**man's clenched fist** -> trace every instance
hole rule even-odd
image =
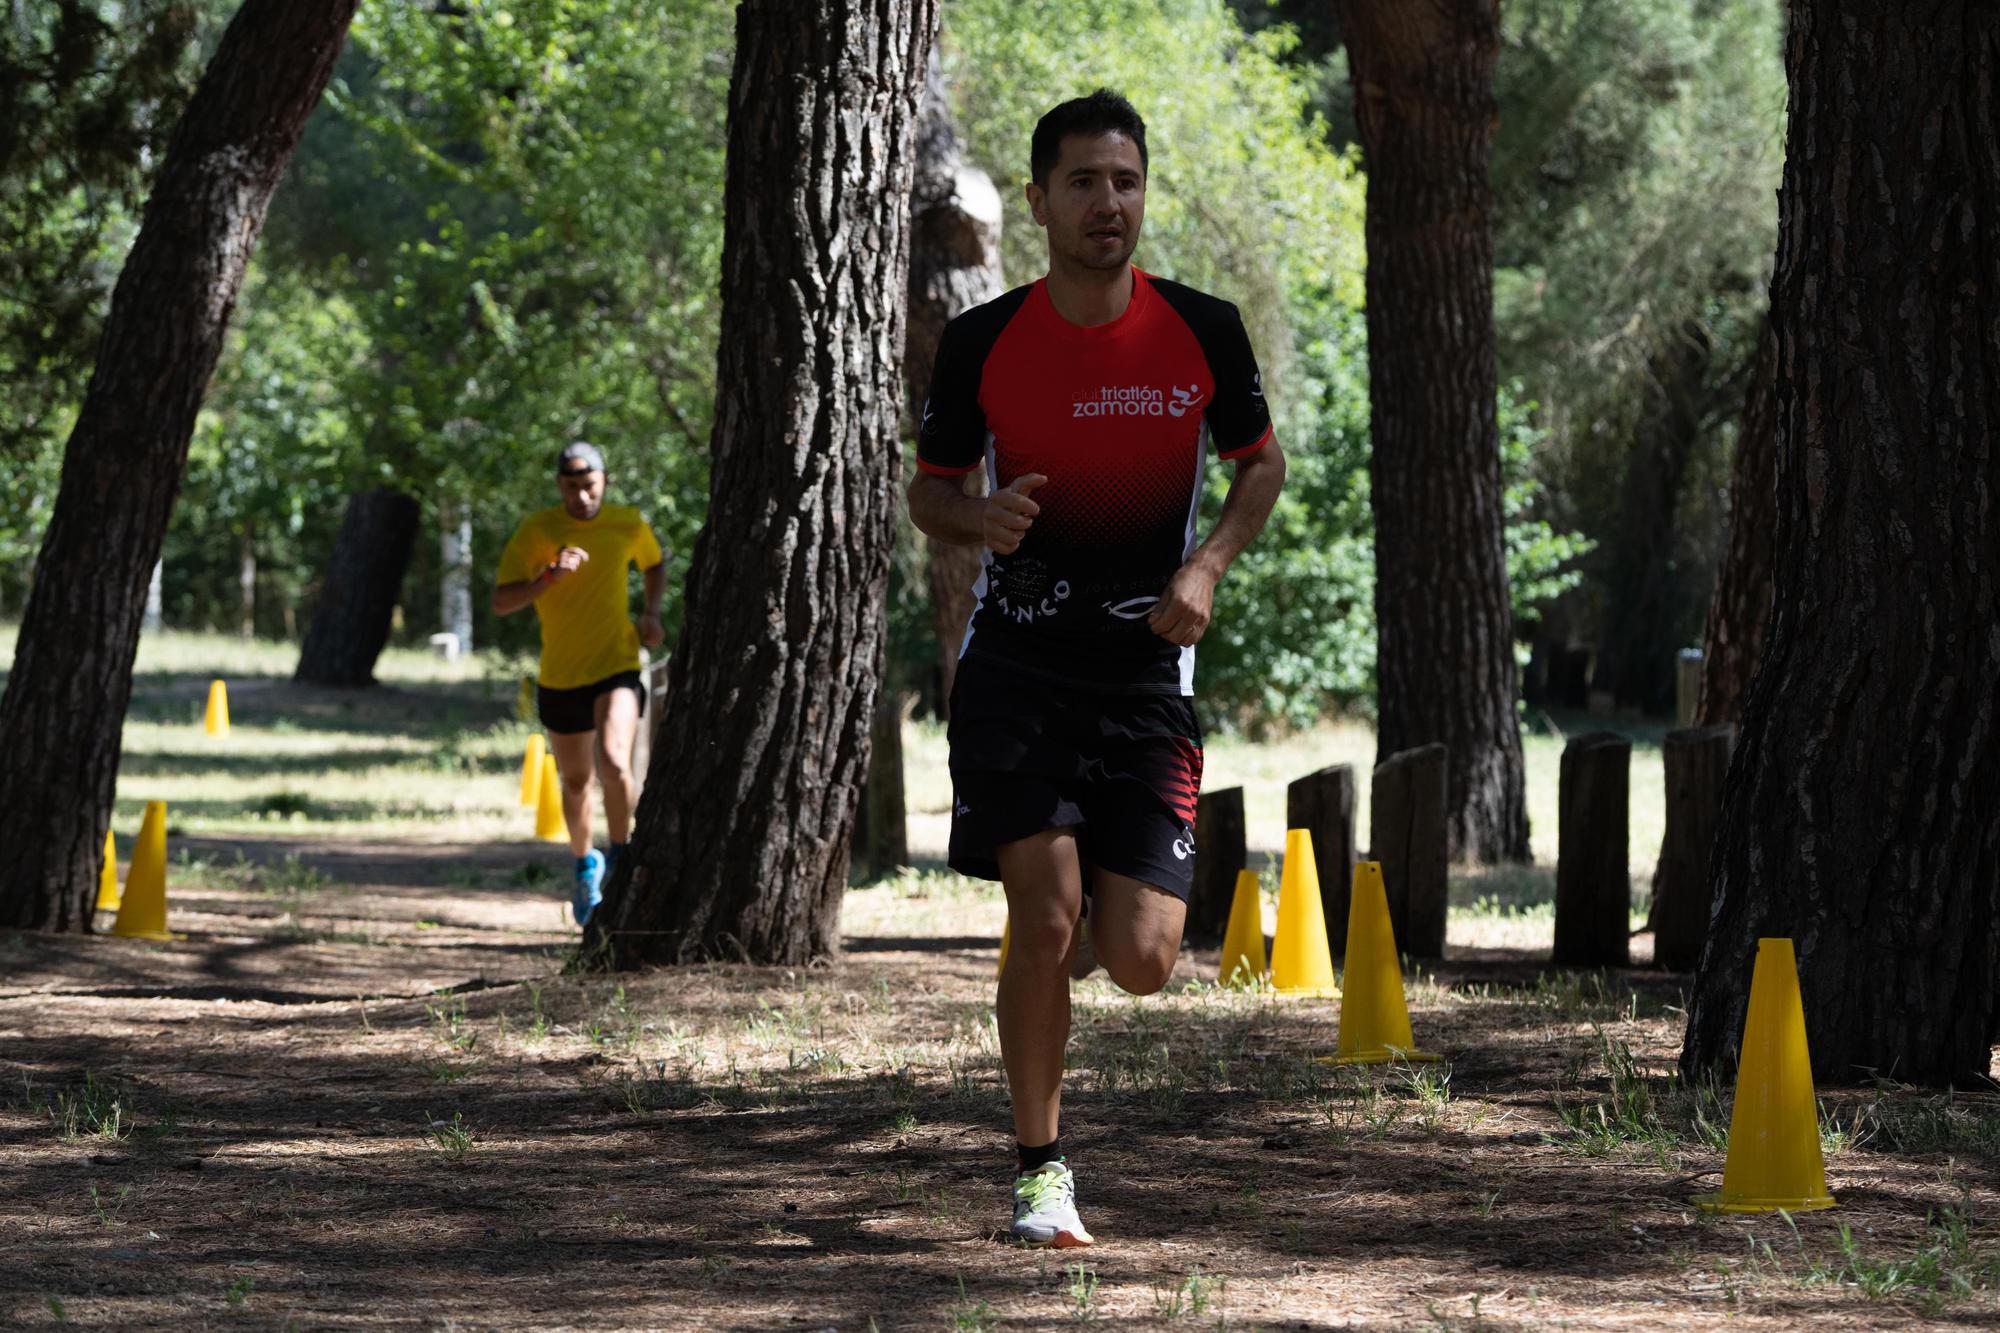
[[[1006,555],[1017,550],[1025,534],[1040,511],[1039,505],[1030,498],[1032,492],[1048,481],[1048,476],[1037,473],[1029,473],[1016,478],[1013,482],[988,496],[982,517],[982,532],[984,544],[997,554]]]

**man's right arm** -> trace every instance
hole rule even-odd
[[[960,477],[920,471],[910,484],[908,496],[912,521],[925,534],[952,545],[983,545],[1002,555],[1016,551],[1040,507],[1028,496],[1048,479],[1042,474],[1025,474],[989,496],[974,497],[965,495]]]
[[[529,579],[497,584],[491,597],[491,607],[496,615],[506,616],[524,608],[538,599],[547,588],[573,572],[589,559],[589,554],[580,547],[566,546],[558,551],[555,560],[539,570]]]

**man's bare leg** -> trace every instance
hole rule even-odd
[[[1010,1091],[1017,1142],[1033,1147],[1054,1142],[1059,1134],[1061,1084],[1071,1015],[1068,967],[1081,908],[1082,880],[1074,829],[1051,830],[998,848],[997,855],[1008,902],[1011,944],[1007,964],[998,982],[997,1016],[999,1040]]]
[[[589,852],[591,844],[590,811],[590,789],[595,732],[551,734],[550,743],[555,756],[562,789],[562,800],[571,853],[580,858]]]
[[[629,841],[632,814],[636,798],[636,785],[631,766],[633,738],[640,719],[637,696],[630,689],[607,690],[593,701],[596,724],[595,768],[602,789],[609,840],[615,845]]]
[[[1185,902],[1164,890],[1132,878],[1100,869],[1094,873],[1090,917],[1090,938],[1098,960],[1115,983],[1131,994],[1144,995],[1159,992],[1170,976],[1181,945],[1187,907]]]

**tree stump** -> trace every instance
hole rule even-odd
[[[1335,765],[1317,771],[1287,785],[1287,828],[1306,828],[1311,834],[1331,955],[1337,962],[1344,957],[1354,858],[1356,785],[1351,765]]]
[[[1734,739],[1734,727],[1721,725],[1673,731],[1663,739],[1666,797],[1665,827],[1656,882],[1652,920],[1655,933],[1654,962],[1667,970],[1692,971],[1698,962],[1710,914],[1710,860],[1721,819],[1723,790]]]
[[[1448,747],[1440,742],[1395,753],[1373,770],[1370,833],[1371,857],[1381,863],[1392,925],[1399,952],[1413,957],[1442,958],[1445,937],[1449,855],[1448,832]]]
[[[1563,752],[1560,774],[1559,857],[1557,876],[1553,962],[1577,966],[1623,966],[1629,962],[1630,883],[1628,834],[1630,739],[1611,732],[1595,732],[1572,738]]]
[[[1200,794],[1195,825],[1194,874],[1185,929],[1191,939],[1218,940],[1224,932],[1232,903],[1237,874],[1247,865],[1246,828],[1242,787],[1235,787]]]

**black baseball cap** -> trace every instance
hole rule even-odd
[[[594,445],[584,441],[578,440],[565,445],[558,455],[556,471],[558,475],[577,475],[589,471],[605,471],[605,463],[601,451]],[[586,467],[579,469],[572,465],[578,462],[584,463]]]

